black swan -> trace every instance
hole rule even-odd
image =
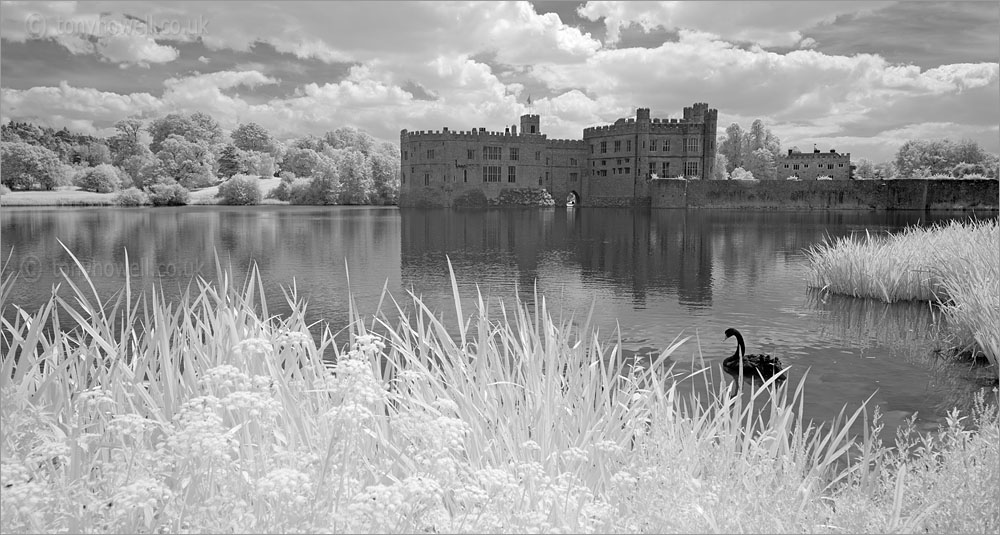
[[[750,384],[761,383],[776,376],[775,383],[780,384],[786,380],[786,376],[779,373],[784,369],[779,359],[770,355],[762,354],[756,354],[746,355],[744,339],[739,331],[733,327],[725,330],[726,340],[735,335],[738,344],[736,352],[731,356],[725,359],[722,364],[723,371],[737,379],[734,383],[734,387],[731,396],[735,396],[739,389],[739,382],[742,366],[742,380]]]

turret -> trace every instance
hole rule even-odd
[[[520,126],[522,134],[540,134],[540,116],[533,114],[525,114],[520,117]]]

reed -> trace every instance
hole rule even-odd
[[[910,227],[897,234],[875,235],[868,233],[824,241],[807,250],[811,271],[810,286],[835,293],[858,297],[879,299],[889,303],[908,300],[928,301],[941,307],[953,332],[957,335],[959,348],[981,353],[996,367],[1000,356],[1000,224],[994,219],[986,221],[952,222],[926,228]]]
[[[589,321],[554,320],[543,297],[491,307],[479,297],[476,310],[466,317],[452,276],[456,325],[450,329],[413,294],[404,306],[387,294],[375,314],[363,315],[352,304],[349,346],[340,349],[326,327],[318,338],[311,335],[294,286],[285,294],[292,313],[284,317],[270,316],[255,268],[241,285],[220,267],[216,285],[197,280],[177,304],[166,304],[158,293],[133,295],[129,280],[118,294],[101,299],[88,281],[65,280],[74,297],[51,299],[36,312],[4,314],[0,371],[0,532],[460,532],[953,531],[997,531],[999,419],[989,403],[977,405],[975,432],[956,415],[939,435],[916,438],[927,447],[913,451],[907,434],[897,448],[883,448],[872,436],[856,441],[846,429],[868,414],[861,409],[820,427],[801,420],[804,385],[763,386],[744,398],[729,398],[709,368],[683,375],[667,364],[680,339],[646,366],[623,358],[620,340],[602,340]],[[711,395],[681,394],[675,387],[679,380],[705,381]],[[0,283],[0,297],[5,304],[14,278],[6,275]],[[398,308],[398,320],[380,311]]]

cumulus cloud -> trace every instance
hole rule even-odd
[[[525,2],[471,3],[246,3],[238,11],[220,2],[177,4],[99,3],[38,5],[49,17],[83,17],[141,15],[161,20],[203,17],[207,24],[201,45],[179,45],[193,36],[183,32],[144,41],[131,35],[116,40],[78,39],[42,34],[77,54],[90,53],[127,66],[178,61],[162,86],[126,95],[63,84],[19,90],[3,89],[3,117],[45,118],[46,124],[101,127],[129,115],[206,111],[230,129],[239,121],[256,120],[280,137],[296,137],[352,124],[386,140],[394,140],[400,129],[503,127],[527,111],[523,99],[533,92],[534,112],[541,114],[543,131],[555,138],[578,138],[583,128],[633,114],[636,107],[650,107],[656,117],[675,117],[692,102],[703,101],[720,110],[720,128],[733,121],[746,125],[760,116],[783,138],[806,144],[819,140],[874,139],[886,132],[905,133],[908,124],[948,125],[959,135],[988,128],[975,121],[1000,113],[994,94],[1000,87],[998,63],[953,63],[929,69],[889,62],[875,53],[824,54],[802,30],[873,3],[767,4],[751,2],[727,5],[691,3],[669,4],[591,2],[579,9],[582,16],[605,23],[612,43],[633,23],[646,30],[663,27],[677,31],[677,40],[652,48],[604,48],[596,38],[567,24],[553,13],[541,14]],[[5,40],[31,40],[23,25],[11,27],[11,19],[36,6],[16,4],[1,15]],[[249,61],[230,50],[251,51],[258,41],[271,43],[288,67],[276,71],[272,55],[256,55]],[[318,63],[294,60],[307,57],[340,64],[326,78],[310,77]],[[169,45],[197,52],[177,61],[177,49]],[[192,74],[190,70],[210,70],[208,65],[227,70]],[[969,118],[966,109],[974,108],[978,118]],[[279,72],[285,81],[265,74]],[[996,151],[995,139],[985,146]]]
[[[18,120],[28,120],[55,127],[84,127],[84,131],[91,132],[96,124],[108,125],[119,119],[132,115],[151,116],[163,112],[164,104],[162,100],[148,93],[136,93],[125,95],[88,88],[73,87],[62,81],[58,87],[34,87],[26,90],[6,89],[0,90],[0,112],[6,118],[18,118]]]
[[[609,45],[618,42],[623,29],[636,25],[648,32],[656,28],[693,30],[713,34],[730,41],[756,43],[763,47],[781,46],[794,47],[803,39],[802,30],[833,20],[838,15],[850,13],[869,12],[892,2],[765,2],[761,1],[719,2],[636,2],[590,1],[578,9],[579,15],[593,21],[604,20]]]
[[[126,65],[133,64],[146,67],[151,63],[163,63],[175,60],[179,54],[178,50],[172,47],[158,44],[150,37],[136,34],[130,35],[105,36],[99,40],[96,46],[98,53],[109,61]]]
[[[445,53],[474,55],[481,52],[496,51],[501,61],[513,64],[582,58],[601,48],[599,41],[560,20],[558,15],[551,13],[539,15],[529,2],[378,2],[359,10],[357,3],[281,2],[243,2],[237,10],[228,1],[157,4],[142,2],[109,2],[105,1],[59,5],[16,5],[2,14],[4,37],[19,41],[37,37],[24,29],[24,20],[36,14],[44,18],[51,29],[58,20],[94,21],[108,14],[130,14],[136,18],[170,22],[181,31],[156,33],[157,40],[189,41],[200,38],[209,48],[248,51],[257,41],[271,43],[278,51],[292,54],[300,58],[315,58],[328,62],[360,62],[393,57],[430,57]],[[80,43],[64,39],[63,46],[81,48]]]
[[[178,58],[178,50],[171,46],[158,43],[155,39],[161,29],[147,25],[147,21],[127,16],[120,12],[80,10],[73,3],[29,3],[5,2],[2,22],[3,38],[13,42],[25,42],[31,39],[47,39],[57,42],[73,54],[96,54],[105,60],[125,66],[138,65],[146,68],[152,63],[166,63]],[[178,26],[178,33],[171,38],[184,37],[183,31]]]

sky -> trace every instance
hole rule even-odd
[[[973,139],[990,152],[1000,152],[1000,2],[750,1],[712,2],[277,2],[15,2],[0,1],[0,121],[25,121],[99,135],[111,135],[115,122],[130,115],[148,119],[171,113],[208,112],[228,130],[248,121],[257,122],[284,140],[352,126],[397,143],[400,130],[473,129],[501,130],[526,112],[540,113],[542,132],[559,139],[580,139],[584,128],[634,116],[637,107],[650,108],[654,117],[677,118],[695,101],[719,109],[719,135],[734,121],[746,129],[758,117],[790,148],[834,150],[877,161],[888,161],[906,139]]]

